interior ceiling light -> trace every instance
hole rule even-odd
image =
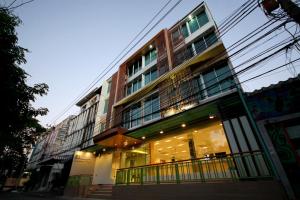
[[[196,133],[199,131],[195,130],[193,131]]]
[[[182,126],[181,127],[185,128],[186,126],[186,124],[184,123],[180,125]]]
[[[164,133],[162,129],[160,132],[160,134],[163,134]]]
[[[101,150],[104,152],[107,150],[104,148]]]
[[[142,136],[143,141],[145,139],[147,138],[144,136]]]

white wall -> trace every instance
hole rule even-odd
[[[112,175],[112,158],[113,158],[112,154],[105,154],[98,157],[96,159],[94,172],[93,181],[92,185],[93,184],[113,184],[114,182]]]

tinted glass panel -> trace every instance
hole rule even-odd
[[[216,42],[217,41],[217,37],[215,33],[213,32],[211,32],[211,33],[207,35],[204,37],[207,45],[210,46]]]
[[[197,55],[198,54],[202,52],[206,49],[206,45],[202,38],[199,39],[199,40],[194,43]]]
[[[182,33],[185,38],[188,37],[189,34],[187,28],[186,24],[185,24],[183,25],[182,25],[181,29]]]
[[[198,28],[199,30],[199,26],[196,19],[194,17],[193,19],[188,22],[188,23],[191,33],[195,32]]]
[[[222,91],[225,91],[230,89],[234,86],[234,82],[232,76],[231,78],[231,73],[230,69],[226,64],[226,66],[216,69],[216,73],[218,77],[218,81],[219,80]]]
[[[202,13],[201,11],[201,13],[197,15],[197,19],[200,26],[200,27],[204,25],[208,22],[208,18],[204,10]]]
[[[216,76],[214,70],[213,71],[203,74],[203,77],[207,93],[208,93],[208,96],[212,96],[215,95],[220,92],[218,81],[217,82]]]

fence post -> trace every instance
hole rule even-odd
[[[176,182],[178,185],[180,182],[180,177],[179,172],[178,163],[176,163],[175,166]]]
[[[128,169],[127,172],[127,185],[131,184],[130,183],[130,169]]]
[[[160,184],[160,178],[159,165],[157,165],[156,168],[156,180],[157,184]]]
[[[141,167],[140,170],[140,184],[143,185],[143,167]]]

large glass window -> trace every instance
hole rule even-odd
[[[214,122],[207,125],[197,125],[191,128],[188,128],[184,130],[176,130],[177,134],[166,138],[150,142],[151,164],[162,163],[176,161],[191,159],[196,158],[209,158],[215,156],[219,156],[223,155],[230,154],[230,149],[222,126],[220,126],[220,122]]]
[[[231,72],[230,69],[226,63],[225,66],[218,67],[204,73],[203,74],[203,78],[206,89],[208,96],[212,96],[217,94],[222,91],[225,91],[231,89],[234,85],[234,83],[233,78],[229,77],[231,76]]]
[[[204,26],[208,21],[209,21],[207,16],[205,12],[206,11],[203,11],[196,16],[197,17],[197,21],[198,21],[200,27]]]
[[[138,78],[131,82],[127,84],[126,94],[127,96],[133,93],[141,88],[142,84],[142,81],[140,76],[139,78]]]
[[[196,31],[201,27],[203,26],[209,21],[207,16],[205,12],[206,11],[202,11],[202,12],[198,14],[194,17],[188,21],[187,22],[188,25],[190,30],[190,33],[194,33]],[[187,30],[186,29],[186,33],[184,35],[186,38],[189,34]],[[183,27],[186,25],[181,26]]]
[[[192,18],[189,22],[188,20],[189,29],[190,27],[190,32],[192,33],[199,29],[199,26],[197,21],[196,18]]]
[[[136,73],[140,70],[141,70],[142,66],[142,60],[141,58],[137,60],[131,65],[127,68],[127,73],[128,77],[130,77]]]
[[[108,107],[109,99],[105,99],[104,104],[103,114],[107,113],[108,109]]]
[[[206,43],[208,47],[215,43],[217,41],[217,37],[215,33],[216,32],[212,32],[210,33],[204,37]]]
[[[146,66],[153,61],[156,60],[157,56],[157,52],[156,49],[152,49],[154,50],[151,50],[145,54],[145,66]]]
[[[145,100],[144,105],[144,120],[145,122],[156,118],[160,117],[159,109],[160,109],[159,99],[158,95],[153,95]]]
[[[155,94],[131,106],[123,112],[123,126],[129,129],[142,124],[144,122],[146,122],[160,117],[160,105],[159,98],[158,94]]]
[[[132,119],[131,122],[131,127],[133,127],[137,126],[141,124],[141,105],[142,104],[138,103],[136,104],[132,107],[131,118]]]
[[[181,31],[183,35],[185,38],[189,36],[188,30],[186,24],[183,24],[181,28]]]
[[[146,73],[145,73],[144,77],[145,75],[145,85],[146,85],[157,78],[158,74],[157,72],[157,68],[155,67],[149,71]]]

